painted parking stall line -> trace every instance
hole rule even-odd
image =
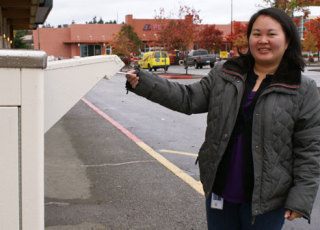
[[[136,136],[133,134],[119,123],[112,118],[89,101],[87,99],[83,98],[82,99],[82,100],[85,104],[102,117],[107,121],[109,122],[124,134],[146,152],[164,166],[181,179],[199,193],[203,195],[204,195],[204,193],[202,187],[201,182],[196,180],[190,176],[178,167],[169,161],[164,157],[149,146]]]
[[[158,150],[160,151],[158,152],[167,153],[178,155],[187,156],[196,158],[198,155],[199,154],[197,154],[186,152],[173,150],[161,149],[162,150]]]

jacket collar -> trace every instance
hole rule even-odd
[[[283,59],[280,64],[275,74],[273,80],[272,78],[271,86],[277,86],[292,89],[300,88],[299,87],[301,83],[301,70],[295,67]],[[223,65],[223,71],[227,73],[235,75],[239,77],[245,81],[245,76],[249,71],[249,70],[253,68],[254,62],[253,57],[246,55],[245,55],[226,61]]]

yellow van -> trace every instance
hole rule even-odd
[[[138,64],[140,68],[145,69],[149,69],[149,71],[152,71],[152,68],[155,72],[158,68],[163,68],[167,71],[170,64],[170,61],[168,53],[164,51],[150,51],[145,53],[144,54],[141,60],[138,61]]]

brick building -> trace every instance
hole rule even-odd
[[[109,44],[112,39],[113,35],[119,32],[121,28],[121,24],[72,24],[67,27],[63,28],[39,28],[33,31],[34,48],[43,50],[49,55],[61,58],[70,58],[76,56],[90,56],[104,54],[112,54],[112,49]]]
[[[110,44],[114,35],[121,31],[122,24],[72,24],[62,28],[39,28],[33,31],[34,48],[44,50],[49,55],[62,58],[71,58],[75,56],[89,56],[105,54],[112,54],[112,48]],[[157,19],[136,19],[131,15],[126,15],[125,20],[125,24],[131,25],[143,43],[143,47],[140,48],[144,51],[148,50],[157,43],[159,31],[161,30],[161,25]],[[231,30],[230,25],[216,25],[217,28],[224,32],[224,36],[229,35]],[[187,20],[185,19],[167,19],[164,23],[168,22],[171,20]]]

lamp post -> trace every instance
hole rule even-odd
[[[100,36],[102,37],[103,48],[103,52],[102,50],[101,53],[102,54],[106,55],[107,54],[106,47],[106,42],[105,35]]]
[[[154,40],[154,46],[153,50],[157,49],[156,48],[157,43],[158,39],[156,32],[154,35],[155,39]]]
[[[233,25],[232,27],[233,21],[233,0],[231,0],[231,36],[233,33]]]
[[[80,47],[80,38],[78,34],[77,37],[78,47]]]
[[[78,35],[76,36],[77,40],[77,44],[78,48],[77,55],[78,53],[79,51],[79,56],[82,57],[81,47],[80,42],[80,36]]]
[[[231,38],[232,40],[233,30],[233,0],[231,0],[231,24],[230,22],[231,29],[230,27],[231,31]],[[232,41],[230,41],[230,51],[232,48]]]
[[[144,48],[144,52],[146,52],[146,47],[148,43],[146,39],[146,34],[143,33],[142,35],[143,37],[143,42],[144,46],[143,44]]]

